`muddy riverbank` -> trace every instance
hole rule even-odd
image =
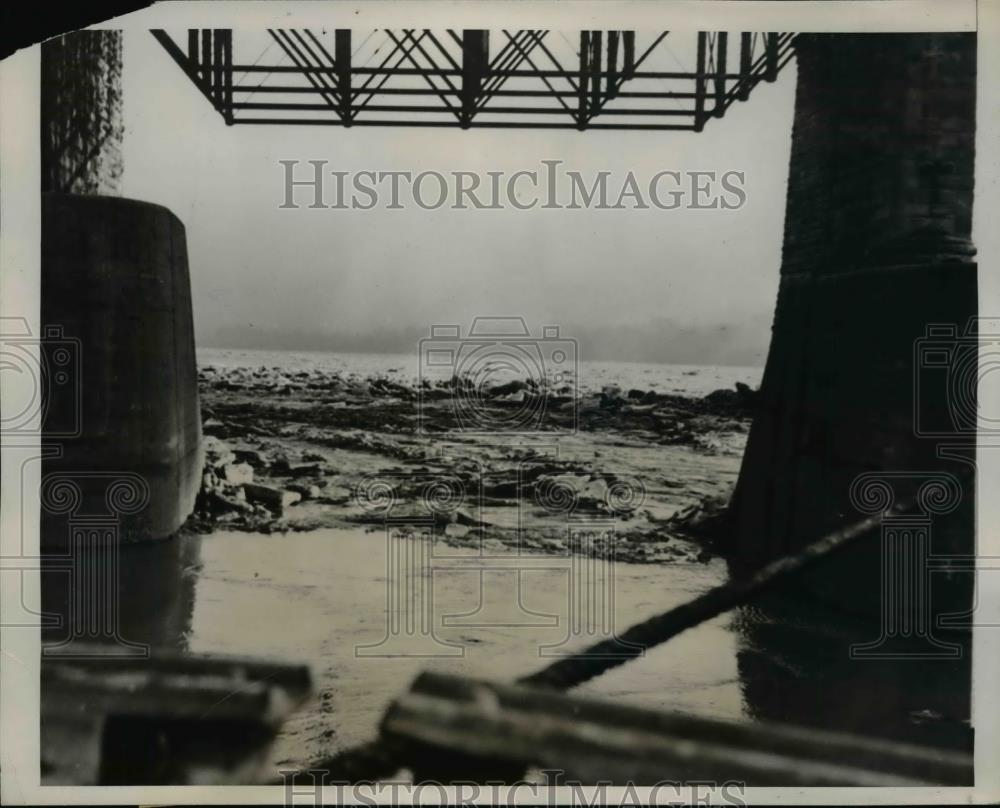
[[[188,532],[201,549],[188,647],[309,662],[316,680],[316,698],[284,727],[273,754],[274,767],[303,765],[372,738],[384,707],[425,667],[508,680],[724,581],[725,565],[712,551],[711,532],[735,482],[755,398],[746,386],[697,397],[609,386],[575,394],[514,382],[476,391],[456,379],[420,386],[388,376],[367,377],[314,370],[202,367],[199,384],[208,452],[202,488]],[[664,654],[657,649],[615,675],[596,680],[584,690],[644,704],[736,717],[743,711],[735,667],[735,641],[722,619],[700,628]],[[406,623],[424,609],[429,617],[430,635]],[[580,614],[579,577],[588,576],[587,615]],[[433,579],[433,597],[420,597]]]
[[[572,396],[573,412],[561,404],[541,429],[475,431],[458,420],[474,403],[478,417],[500,422],[524,411],[530,388],[504,389],[473,398],[464,387],[441,383],[428,396],[396,378],[315,370],[205,366],[200,387],[208,454],[197,510],[182,533],[168,542],[122,548],[121,637],[162,647],[307,664],[313,675],[313,696],[284,723],[271,753],[269,771],[305,767],[373,739],[385,708],[425,668],[509,682],[725,582],[729,572],[712,541],[738,472],[754,401],[748,388],[686,396],[608,386]],[[788,602],[750,605],[696,627],[574,691],[649,707],[744,720],[774,720],[937,744],[965,744],[970,729],[953,697],[964,672],[955,666],[853,662],[848,647],[873,640],[873,627],[788,592]],[[64,613],[67,604],[49,603],[46,610]]]
[[[710,551],[708,528],[724,506],[735,479],[754,404],[754,393],[744,386],[695,398],[613,387],[572,397],[514,382],[474,394],[458,380],[420,388],[382,377],[363,379],[313,371],[287,374],[275,368],[204,368],[199,376],[208,454],[202,490],[190,528],[200,532],[231,530],[268,533],[362,526],[381,531],[389,521],[403,532],[431,524],[435,538],[453,546],[504,547],[541,553],[565,551],[570,544],[567,527],[584,523],[614,524],[616,557],[636,563],[703,560]],[[470,428],[470,412],[480,424],[497,428]]]

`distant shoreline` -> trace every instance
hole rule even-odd
[[[385,357],[416,359],[414,352],[398,351],[327,348],[255,347],[224,345],[204,345],[198,344],[195,352],[199,354],[214,352],[239,352],[271,354],[335,355]],[[597,356],[580,360],[585,363],[639,365],[657,365],[690,368],[710,367],[764,371],[764,363],[754,364],[747,364],[735,362],[709,362],[681,361],[666,359],[624,359],[611,356]]]

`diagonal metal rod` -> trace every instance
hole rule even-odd
[[[150,32],[197,88],[210,102],[214,103],[210,89],[206,81],[204,82],[193,60],[183,52],[163,29],[151,29]]]
[[[350,62],[349,46],[351,31],[347,28],[347,47],[346,62],[342,63],[332,56],[318,38],[309,30],[305,28],[305,33],[312,42],[319,55],[315,55],[309,46],[300,35],[296,34],[304,46],[314,57],[317,62],[326,67],[334,69],[335,73],[330,75],[330,80],[337,90],[333,95],[337,102],[337,114],[346,121],[351,121]],[[334,37],[339,37],[345,32],[341,29],[337,29]]]
[[[274,29],[269,31],[276,39],[285,52],[302,71],[307,78],[315,78],[317,86],[321,86],[330,93],[334,93],[335,87],[332,69],[321,64],[317,65],[311,62],[303,53],[303,49],[297,44],[293,38],[299,39],[297,32],[283,29]]]
[[[289,29],[291,36],[294,36],[301,46],[309,55],[319,67],[335,70],[335,61],[327,55],[326,61],[315,53],[299,32],[294,29]],[[331,95],[337,108],[336,110],[338,114],[342,115],[342,111],[343,97],[339,91],[338,82],[334,72],[326,73],[322,76],[328,79],[331,90]],[[312,36],[311,32],[307,32]]]
[[[913,502],[903,502],[882,515],[876,514],[829,534],[798,552],[781,558],[763,567],[750,577],[718,586],[691,601],[633,626],[618,638],[593,645],[571,657],[563,658],[535,673],[518,679],[517,684],[564,690],[583,683],[640,655],[645,648],[664,643],[687,629],[701,624],[753,599],[761,593],[786,582],[805,569],[830,557],[877,529],[886,515],[906,513],[914,507]],[[310,771],[322,772],[327,782],[349,782],[374,781],[390,777],[405,764],[384,743],[370,742],[343,751],[310,767]],[[638,647],[632,656],[622,656],[626,642]],[[599,656],[610,652],[618,656]]]
[[[659,52],[669,32],[653,32],[640,51],[634,31],[581,31],[580,64],[566,70],[545,40],[550,30],[503,30],[504,43],[490,59],[487,33],[442,29],[380,29],[387,37],[371,57],[386,51],[377,67],[355,66],[346,55],[351,49],[350,29],[336,29],[336,50],[310,29],[271,29],[268,35],[284,54],[278,64],[264,65],[266,49],[253,64],[232,64],[232,32],[227,29],[194,29],[188,32],[186,52],[159,28],[150,32],[228,123],[235,123],[234,111],[241,112],[244,124],[350,125],[360,109],[373,113],[363,126],[469,126],[475,117],[475,128],[559,128],[670,131],[700,131],[711,117],[720,116],[762,81],[772,81],[794,56],[794,33],[741,33],[738,58],[728,59],[728,36],[722,32],[699,32],[699,58],[692,70],[643,70],[652,55]],[[532,103],[493,106],[498,98],[533,99]],[[332,109],[331,121],[319,121],[309,111]],[[276,111],[272,117],[244,115],[254,109]],[[392,103],[401,95],[417,98],[417,104]],[[676,104],[677,99],[694,99],[693,111]],[[452,122],[426,119],[442,112],[453,118]],[[618,104],[619,99],[642,99],[649,104]],[[246,81],[255,72],[266,76],[259,84]],[[653,90],[660,79],[680,84]],[[551,120],[552,116],[566,116],[575,126]],[[281,81],[287,74],[295,74],[300,84]],[[419,102],[436,96],[441,106]],[[656,101],[674,101],[672,110]],[[413,76],[418,83],[394,81]],[[268,94],[264,99],[252,99],[255,93]]]
[[[533,31],[520,30],[512,38],[509,30],[503,29],[502,32],[508,39],[503,48],[499,57],[491,64],[490,71],[493,75],[487,88],[491,90],[502,85],[524,60],[520,56],[523,49],[523,45],[531,38]]]
[[[547,32],[543,31],[537,32],[531,31],[525,32],[531,43],[531,47],[526,49],[527,42],[522,43],[517,41],[517,37],[512,38],[508,31],[504,30],[504,34],[510,38],[510,43],[516,51],[517,59],[513,64],[511,71],[500,80],[481,101],[480,108],[484,108],[489,100],[493,98],[501,89],[515,69],[526,61],[533,69],[538,69],[529,54],[540,42]],[[548,79],[543,77],[542,80],[551,93],[554,89]],[[560,96],[554,96],[568,111],[569,108]]]
[[[429,64],[435,67],[437,66],[435,59],[426,51],[419,41],[414,40],[414,44],[419,53],[427,60]],[[444,73],[441,77],[445,84],[453,91],[457,91],[458,87],[452,83],[448,75]],[[426,36],[434,41],[433,33],[428,29],[423,29],[421,40]],[[407,30],[404,29],[404,32],[409,38],[414,39],[414,33],[413,29]],[[461,67],[451,59],[454,68],[461,72]],[[416,65],[416,61],[411,59]]]
[[[576,77],[569,71],[564,70],[560,62],[543,41],[539,40],[539,46],[543,52],[557,69],[563,73],[563,77],[568,81],[573,91],[574,97],[579,91],[579,87],[576,81]]]
[[[461,66],[457,63],[451,54],[440,42],[430,29],[423,29],[431,41],[444,56],[454,69],[460,70]]]
[[[745,100],[748,96],[751,89],[764,80],[764,73],[766,69],[766,56],[761,55],[754,63],[749,74],[745,76],[731,89],[727,92],[724,110],[728,109],[737,100]],[[786,34],[779,39],[778,62],[778,71],[784,68],[794,56],[794,46],[795,34]]]
[[[554,688],[562,690],[577,686],[644,653],[645,649],[661,644],[688,629],[701,624],[747,602],[755,596],[839,551],[878,528],[884,518],[884,514],[875,514],[827,535],[798,552],[783,557],[766,565],[750,576],[714,587],[695,599],[634,625],[617,637],[597,643],[573,655],[560,659],[535,673],[519,678],[518,683]],[[914,506],[907,502],[887,513],[904,513]]]
[[[736,86],[727,92],[727,109],[735,95],[741,100],[745,100],[752,88],[762,81],[766,80],[765,76],[768,66],[769,55],[765,52],[755,59],[747,74],[741,71]],[[796,34],[792,33],[779,35],[777,42],[778,71],[789,61],[785,57],[794,44]],[[729,74],[724,78],[730,78]]]
[[[548,89],[550,94],[561,104],[565,111],[575,118],[575,112],[563,99],[562,94],[557,93],[551,82],[546,78],[542,76],[542,80]],[[570,82],[572,89],[572,98],[578,94],[578,86],[571,78]],[[542,37],[535,35],[534,43],[542,46],[543,51],[546,50],[542,41]],[[532,59],[526,53],[525,58],[528,63],[533,69],[537,69],[537,67]]]
[[[517,58],[517,53],[513,46],[515,39],[519,39],[525,32],[519,31],[514,39],[511,39],[509,32],[503,29],[502,33],[508,37],[508,42],[504,43],[500,52],[489,67],[487,80],[484,84],[483,92],[488,92],[504,83],[511,72]]]
[[[421,68],[411,51],[415,48],[429,61],[432,66],[436,66],[435,62],[429,57],[420,45],[420,41],[413,35],[413,29],[404,29],[404,36],[413,43],[411,49],[405,53],[405,58],[413,64],[415,68]],[[439,97],[445,106],[454,114],[457,119],[461,120],[461,111],[451,104],[446,95],[441,92],[431,79],[431,75],[433,75],[438,71],[423,73],[425,81],[437,91]],[[386,29],[387,34],[397,46],[403,45],[390,30]],[[445,74],[441,76],[453,91],[457,92],[457,88],[452,85]],[[422,40],[426,31],[420,35]]]
[[[357,106],[359,110],[364,108],[389,80],[394,74],[401,75],[399,66],[405,60],[407,52],[414,48],[412,44],[405,48],[393,39],[393,49],[388,53],[376,72],[371,72],[362,86],[355,95],[355,99],[363,93],[367,93],[366,100]],[[398,55],[394,67],[383,70],[390,59]],[[367,89],[377,76],[381,76],[381,79],[375,88],[371,90]],[[355,73],[362,72],[356,69]]]
[[[268,32],[291,60],[295,63],[302,75],[315,87],[320,90],[323,98],[334,112],[338,112],[338,102],[332,91],[331,87],[325,82],[320,80],[320,76],[313,71],[307,63],[303,66],[301,63],[305,61],[298,52],[293,43],[285,41],[284,32],[280,29],[268,29]]]
[[[321,67],[332,72],[327,73],[324,69],[324,75],[330,79],[332,89],[336,90],[336,81],[333,71],[335,68],[334,60],[327,55],[326,62],[322,57],[317,55],[302,35],[295,29],[288,29],[287,34],[294,37],[300,46],[309,56],[314,62],[316,67]],[[306,32],[315,40],[310,31]]]
[[[664,30],[633,64],[630,70],[625,74],[619,77],[610,91],[613,97],[619,96],[621,87],[628,81],[634,77],[635,72],[670,32]],[[658,97],[672,97],[670,94],[662,93]],[[690,96],[694,97],[695,93]]]
[[[508,40],[502,47],[490,63],[489,68],[489,72],[495,72],[500,69],[502,65],[507,64],[510,57],[511,44]]]

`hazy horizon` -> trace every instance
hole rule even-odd
[[[770,322],[765,323],[762,331],[759,323],[739,323],[734,326],[680,325],[675,323],[652,321],[641,326],[630,325],[598,327],[576,326],[560,326],[560,337],[575,340],[580,360],[694,365],[698,364],[762,367],[766,358]],[[296,330],[269,331],[252,327],[217,329],[208,336],[196,336],[198,348],[213,349],[293,351],[373,354],[416,355],[420,340],[429,338],[430,328],[383,329],[358,333],[344,332],[325,333]],[[469,323],[455,323],[466,333]]]
[[[533,331],[553,323],[580,342],[580,356],[627,361],[761,366],[766,356],[779,274],[795,80],[794,61],[773,84],[760,84],[747,102],[734,104],[723,119],[709,120],[703,132],[644,132],[240,126],[228,127],[149,34],[128,31],[124,45],[124,195],[165,205],[183,221],[187,234],[197,345],[210,347],[408,352],[433,324],[469,325],[476,316],[521,316]],[[283,200],[283,160],[326,160],[335,170],[474,172],[531,170],[555,156],[587,178],[608,170],[616,189],[630,171],[646,179],[660,171],[745,171],[746,204],[736,210],[422,210],[411,205],[401,210],[278,209]],[[685,37],[673,45],[682,60]]]

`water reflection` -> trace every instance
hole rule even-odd
[[[63,557],[49,556],[44,559],[41,580],[42,610],[56,619],[42,633],[43,644],[50,649],[68,650],[67,641],[75,640],[111,644],[118,638],[128,642],[176,650],[186,650],[194,612],[197,574],[200,568],[201,536],[184,533],[163,541],[121,545],[118,549],[117,566],[117,601],[106,597],[100,588],[106,586],[110,576],[108,556],[103,554],[81,554],[70,563]],[[88,631],[86,636],[80,636],[73,629],[74,624],[84,626]],[[81,593],[90,591],[90,605],[81,602]]]
[[[971,707],[971,659],[968,632],[940,631],[940,639],[959,644],[963,653],[959,659],[937,658],[851,659],[850,646],[869,643],[880,638],[880,622],[818,602],[810,593],[799,589],[763,597],[753,606],[740,609],[732,623],[743,639],[737,654],[740,683],[748,716],[755,719],[793,723],[909,742],[971,751],[973,738],[969,719]]]
[[[361,658],[357,647],[377,643],[385,633],[387,571],[383,537],[358,530],[323,530],[282,536],[232,533],[208,536],[184,535],[162,542],[120,548],[120,636],[128,641],[194,652],[228,653],[310,664],[317,698],[287,721],[273,751],[272,765],[302,765],[372,738],[387,703],[406,688],[418,671],[430,668],[506,681],[542,666],[538,645],[560,640],[566,626],[519,630],[508,621],[479,626],[459,624],[443,627],[440,640],[465,649],[459,658]],[[691,631],[579,689],[581,695],[617,699],[654,709],[679,710],[724,718],[744,717],[848,731],[933,745],[970,748],[970,653],[957,660],[852,661],[848,647],[877,638],[877,621],[823,605],[802,589],[771,596]],[[726,579],[725,565],[717,561],[709,565],[618,565],[615,616],[618,629],[685,601]],[[482,597],[479,573],[472,569],[434,577],[435,599],[444,613],[461,614]],[[533,612],[554,613],[566,605],[566,577],[558,570],[538,570],[527,577],[523,604]],[[43,607],[66,618],[73,608],[68,573],[52,569],[43,574]],[[65,638],[66,628],[45,630],[43,638],[49,644]]]
[[[534,568],[523,573],[520,594],[510,564],[516,556],[478,558],[471,548],[442,548],[423,578],[433,581],[433,612],[441,654],[424,648],[422,656],[368,656],[358,650],[376,647],[386,638],[389,560],[400,556],[388,548],[384,532],[359,529],[324,529],[309,532],[269,535],[229,532],[205,536],[190,645],[192,651],[257,655],[276,660],[307,662],[313,671],[316,700],[286,721],[273,751],[275,764],[302,765],[373,738],[386,708],[424,669],[509,682],[552,661],[540,654],[565,642],[569,606],[568,558],[534,555],[527,557]],[[736,718],[742,713],[735,663],[735,639],[724,617],[693,630],[609,674],[587,683],[578,693],[645,706]],[[614,615],[618,630],[692,598],[725,579],[724,563],[651,565],[615,564]],[[420,538],[391,540],[403,551],[415,552]],[[587,646],[594,637],[574,634],[566,650]],[[415,586],[402,596],[416,599],[424,588]],[[560,616],[557,622],[539,621],[538,614]]]

